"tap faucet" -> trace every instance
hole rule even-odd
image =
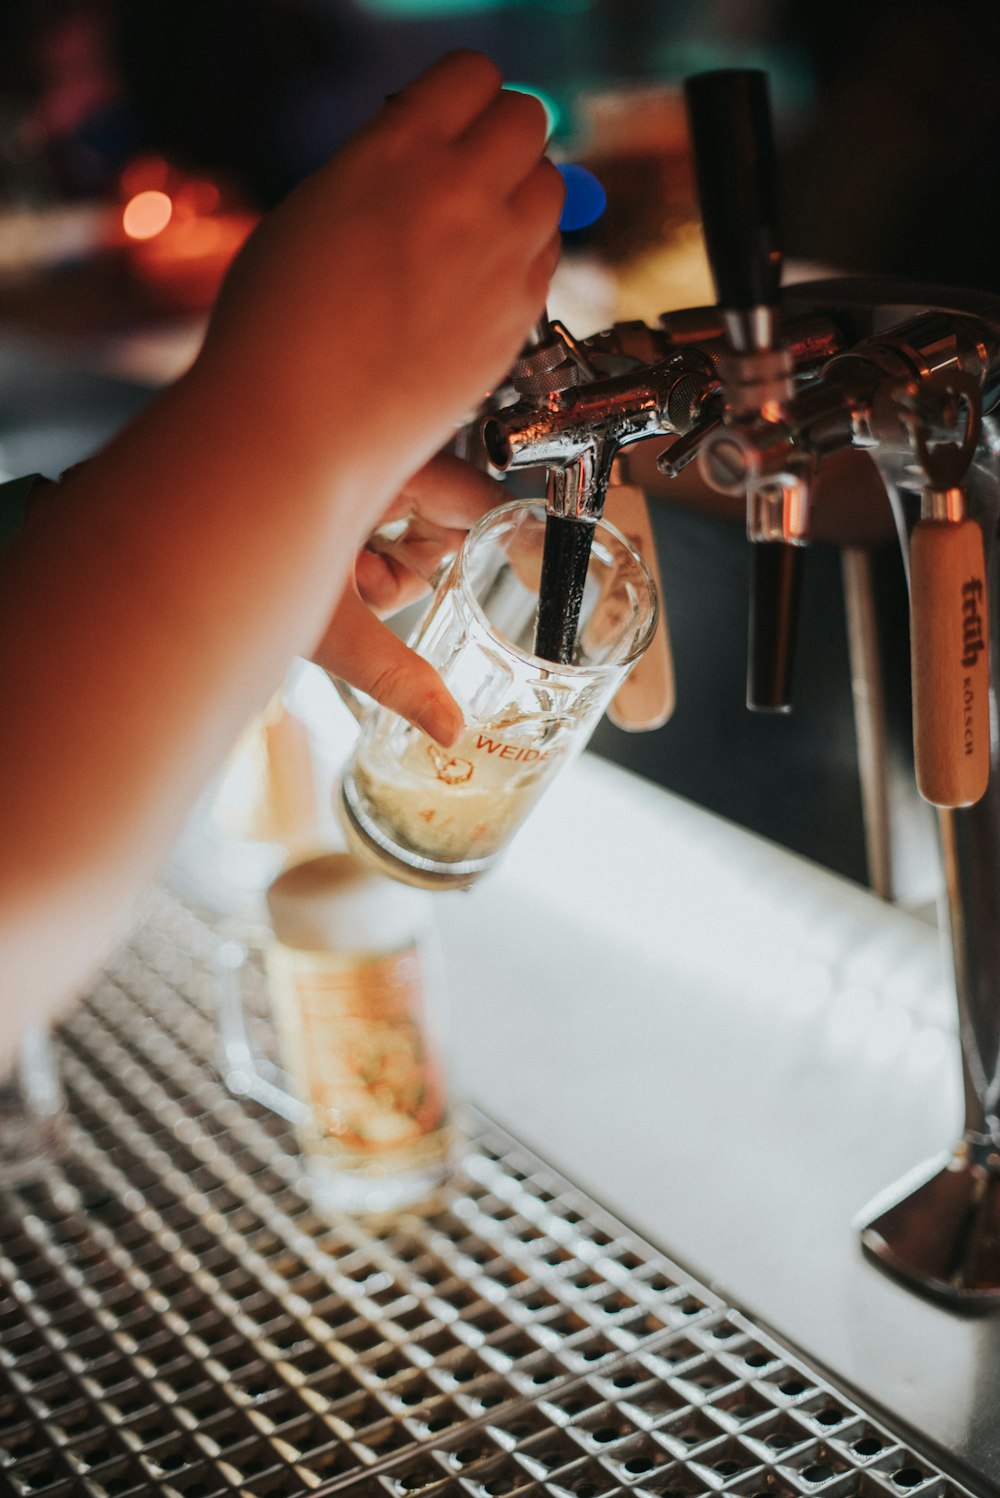
[[[814,475],[831,456],[850,449],[868,453],[889,495],[909,580],[915,764],[920,792],[937,810],[946,886],[965,1087],[964,1129],[957,1146],[873,1203],[859,1224],[865,1250],[903,1279],[953,1306],[1000,1304],[1000,783],[996,707],[1000,654],[1000,547],[1000,297],[850,276],[780,289],[770,116],[764,75],[730,70],[689,79],[686,89],[708,250],[720,304],[715,308],[663,313],[656,326],[626,322],[577,342],[561,325],[544,322],[513,373],[514,401],[494,406],[482,426],[483,447],[495,471],[538,465],[549,469],[548,512],[582,535],[599,515],[612,462],[618,450],[640,441],[673,438],[657,465],[669,477],[695,460],[708,487],[745,500],[752,561],[747,696],[751,708],[788,712],[797,605]]]

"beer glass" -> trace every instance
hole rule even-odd
[[[656,591],[643,561],[627,539],[607,523],[597,522],[583,597],[576,649],[571,664],[558,664],[532,654],[545,528],[545,507],[532,501],[513,501],[490,512],[471,531],[439,583],[410,645],[438,669],[466,718],[460,742],[446,750],[386,708],[371,703],[359,712],[361,728],[353,756],[342,777],[340,811],[351,851],[378,870],[404,882],[431,889],[469,886],[493,865],[555,775],[580,752],[621,683],[653,637],[657,614]]]
[[[317,1204],[330,1211],[369,1214],[398,1211],[431,1200],[449,1176],[454,1139],[450,1123],[442,1036],[443,980],[430,896],[378,876],[345,853],[331,853],[288,867],[267,889],[269,927],[234,929],[220,947],[216,970],[222,1073],[231,1092],[250,1097],[295,1124],[304,1170]]]

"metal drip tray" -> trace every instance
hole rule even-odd
[[[212,1070],[215,1038],[209,970],[217,938],[193,913],[162,891],[150,901],[144,924],[61,1033],[61,1061],[71,1103],[67,1153],[42,1179],[0,1198],[0,1494],[119,1498],[134,1494],[197,1498],[334,1492],[440,1498],[540,1493],[585,1498],[623,1491],[674,1498],[721,1493],[745,1497],[946,1498],[969,1492],[763,1330],[729,1307],[471,1108],[461,1114],[469,1145],[449,1198],[433,1216],[402,1215],[383,1228],[323,1217],[312,1208],[288,1127],[271,1114],[229,1096]]]

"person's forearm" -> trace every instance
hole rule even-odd
[[[461,52],[444,57],[398,94],[316,174],[298,187],[249,239],[224,281],[195,369],[54,496],[0,560],[0,847],[0,1059],[26,1017],[51,1008],[104,950],[174,837],[188,809],[254,710],[264,705],[293,657],[318,643],[359,547],[393,494],[443,444],[451,429],[507,369],[542,307],[557,256],[562,180],[544,156],[545,117],[536,100],[504,89],[490,60]],[[381,656],[373,643],[362,675],[378,695]]]
[[[303,462],[280,431],[268,430],[267,403],[251,413],[195,373],[155,403],[130,430],[61,486],[4,560],[0,612],[0,699],[6,706],[0,744],[0,906],[0,967],[5,987],[53,1004],[109,945],[131,900],[154,872],[190,807],[252,713],[266,702],[296,652],[307,652],[322,632],[363,530],[372,495],[366,487],[364,507],[352,505],[352,491],[375,482],[375,464],[343,452],[335,481]],[[5,1050],[0,1012],[0,1055]]]

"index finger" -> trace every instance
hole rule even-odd
[[[502,76],[496,65],[482,53],[461,50],[447,53],[396,94],[389,96],[385,110],[386,119],[398,118],[402,113],[410,117],[414,126],[446,139],[452,139],[462,134],[492,102],[501,91]]]
[[[505,194],[522,181],[541,158],[548,135],[548,115],[537,97],[515,90],[502,89],[479,114],[463,134],[459,147],[466,158],[475,163],[476,172],[500,194]]]
[[[448,528],[468,528],[490,510],[510,497],[503,485],[480,471],[464,460],[449,453],[439,453],[407,481],[385,518],[416,512],[437,525]]]

